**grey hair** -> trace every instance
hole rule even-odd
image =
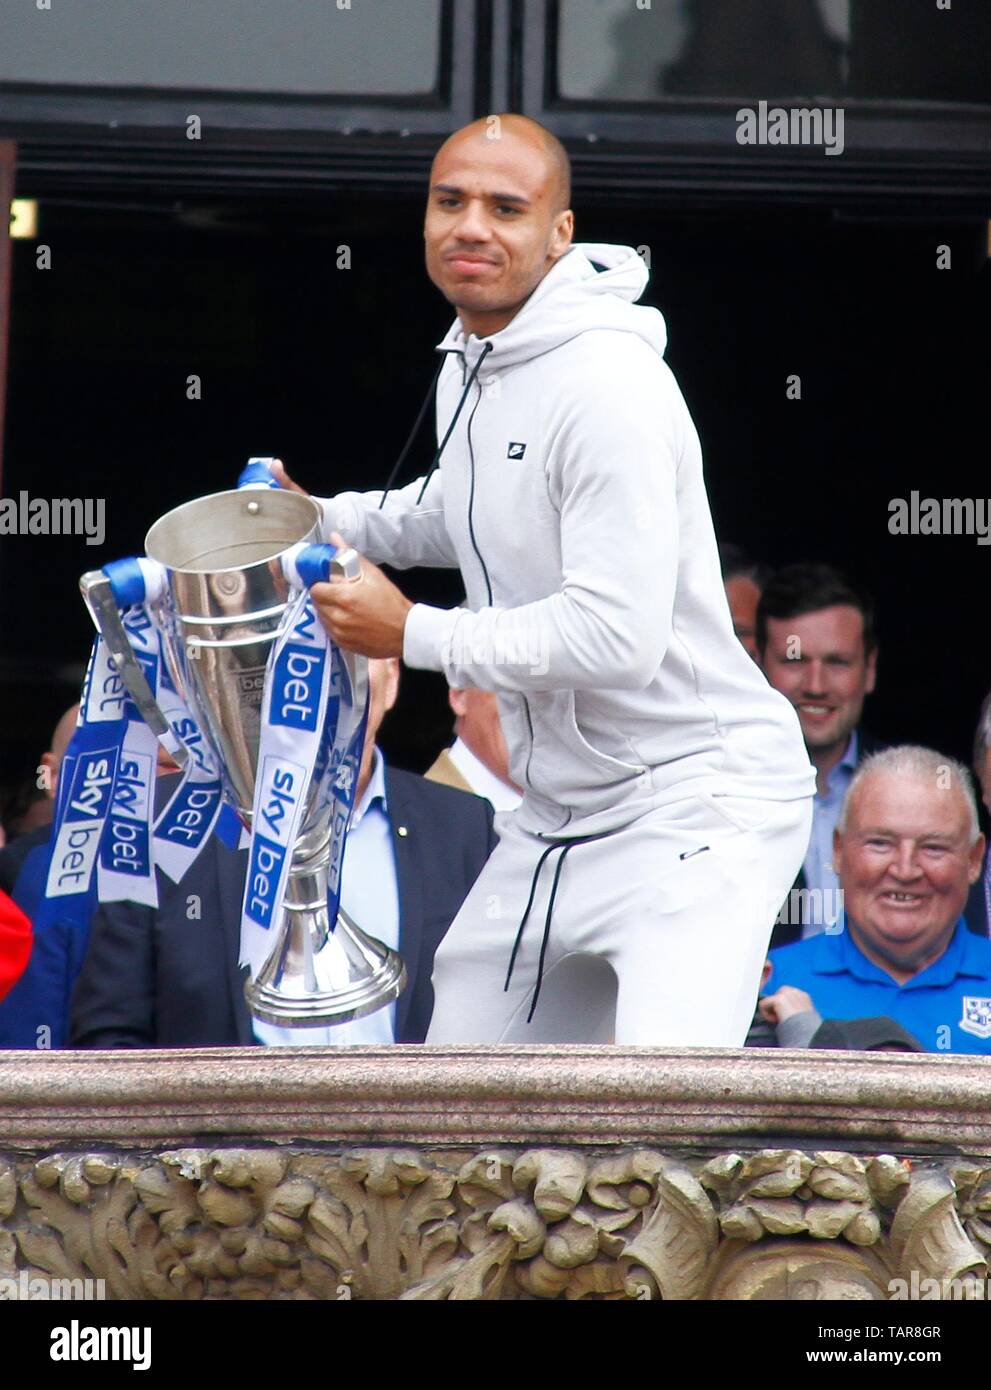
[[[867,756],[858,764],[846,793],[836,826],[841,833],[845,832],[848,812],[857,788],[872,775],[881,774],[930,781],[936,788],[947,774],[963,795],[968,808],[971,845],[976,841],[980,832],[976,798],[971,774],[964,764],[934,750],[918,745],[898,745]]]

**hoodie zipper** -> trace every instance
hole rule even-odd
[[[485,582],[488,607],[493,606],[493,593],[489,573],[478,544],[475,532],[473,514],[476,480],[476,463],[474,453],[472,435],[472,427],[475,415],[482,398],[483,390],[480,382],[476,380],[479,395],[468,417],[466,433],[469,455],[469,488],[467,514],[467,521],[470,543],[480,565]],[[524,779],[531,788],[530,769],[534,748],[534,734],[532,716],[529,704],[525,696],[521,695],[529,732],[530,745],[524,775]]]
[[[467,517],[468,531],[471,544],[481,567],[486,587],[488,607],[493,606],[493,593],[489,574],[476,539],[473,520],[473,510],[476,480],[476,468],[472,437],[472,425],[474,417],[482,398],[482,386],[476,379],[476,384],[479,394],[468,418],[466,433],[470,463],[470,478]]]
[[[469,539],[482,571],[486,587],[488,606],[493,606],[493,594],[489,573],[478,544],[474,528],[473,512],[476,476],[476,468],[471,430],[475,414],[482,398],[483,391],[477,376],[485,357],[492,348],[487,342],[469,378],[466,353],[453,349],[444,349],[443,352],[453,352],[460,358],[462,366],[462,385],[465,389],[442,441],[434,456],[420,493],[421,501],[431,475],[436,468],[463,406],[473,380],[478,389],[478,397],[470,413],[466,430],[470,464],[470,480],[467,513]],[[378,505],[382,508],[415,437],[440,374],[439,367],[410,435],[390,475]],[[528,700],[521,694],[528,727],[530,745],[524,772],[524,780],[533,789],[530,773],[535,741],[532,715]]]
[[[530,746],[524,771],[524,779],[529,786],[533,789],[533,785],[530,778],[530,769],[534,748],[535,741],[532,718],[529,703],[524,695],[521,694],[529,731],[530,741]]]

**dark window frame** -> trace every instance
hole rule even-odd
[[[844,100],[846,150],[840,158],[827,158],[817,149],[739,147],[734,141],[737,100],[678,97],[634,109],[622,103],[552,97],[556,51],[547,40],[559,0],[443,0],[439,85],[433,96],[410,98],[172,92],[0,87],[0,135],[18,142],[18,192],[26,196],[197,196],[201,194],[298,195],[357,188],[380,192],[420,189],[440,139],[488,110],[519,110],[542,121],[566,141],[572,154],[578,193],[627,201],[673,196],[711,206],[743,200],[907,209],[991,217],[991,107]],[[193,111],[201,117],[206,139],[194,142],[183,139],[186,119]]]
[[[414,135],[447,132],[454,122],[469,121],[474,113],[476,0],[440,0],[441,25],[437,86],[432,93],[408,96],[219,91],[215,89],[90,86],[71,84],[0,83],[0,135],[9,131],[32,144],[67,134],[105,133],[125,127],[127,133],[150,136],[181,130],[194,109],[204,127],[229,137],[241,135],[270,139],[343,135],[356,131],[373,135],[404,132]]]
[[[521,110],[552,128],[569,145],[576,162],[577,183],[597,179],[604,160],[617,153],[631,155],[625,177],[616,165],[616,192],[648,189],[723,190],[808,201],[821,192],[856,200],[914,195],[991,211],[991,105],[843,98],[846,149],[840,158],[825,158],[821,149],[741,147],[735,143],[735,115],[745,100],[664,96],[646,107],[610,100],[583,100],[557,96],[557,37],[561,0],[511,0],[514,23],[521,38],[517,78]]]

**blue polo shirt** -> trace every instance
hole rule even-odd
[[[902,985],[863,955],[841,917],[838,932],[825,933],[770,951],[769,958],[774,969],[762,993],[771,994],[785,984],[807,991],[822,1019],[848,1020],[863,1017],[889,1016],[913,1034],[926,1051],[991,1055],[991,941],[969,932],[961,916],[944,955]]]

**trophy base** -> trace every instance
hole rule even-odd
[[[245,998],[252,1015],[262,1021],[288,1027],[311,1028],[345,1024],[372,1013],[396,1000],[408,981],[401,955],[362,932],[345,914],[340,913],[334,933],[327,935],[319,951],[313,951],[310,934],[298,918],[286,941],[287,950],[274,953],[256,979],[246,982]],[[321,980],[326,949],[330,942],[339,947],[332,974]],[[343,961],[349,977],[345,982],[339,977]],[[293,949],[302,935],[302,949]]]

